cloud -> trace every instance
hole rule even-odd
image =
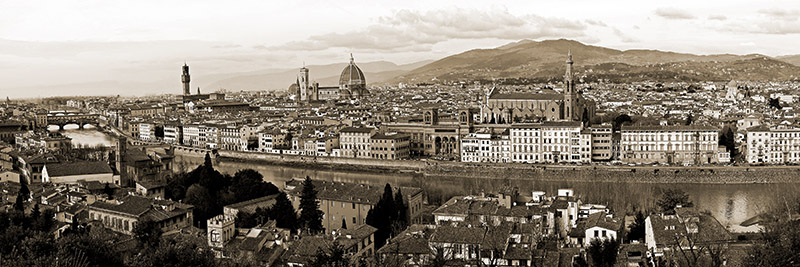
[[[639,42],[639,40],[631,36],[626,34],[617,28],[615,28],[617,27],[613,28],[613,31],[616,36],[619,37],[622,42],[627,43],[632,43]]]
[[[682,19],[693,19],[696,17],[689,12],[685,10],[674,8],[659,8],[654,11],[654,13],[658,16],[667,19],[681,20]]]
[[[723,15],[711,15],[707,18],[710,20],[716,20],[723,21],[727,20],[727,17]]]
[[[724,24],[716,28],[721,31],[739,33],[761,34],[768,35],[777,35],[800,34],[800,10],[768,9],[762,9],[757,12],[759,16],[748,17],[734,20],[729,20]]]
[[[604,22],[597,20],[586,19],[585,22],[590,25],[596,26],[607,27],[607,23],[606,25]]]
[[[761,14],[774,19],[778,19],[794,21],[798,20],[800,16],[800,10],[791,10],[776,8],[772,8],[768,9],[762,9],[758,11]]]
[[[324,50],[330,48],[344,48],[371,51],[411,52],[430,51],[434,45],[456,39],[495,39],[508,40],[531,39],[550,37],[583,37],[587,25],[579,21],[534,15],[514,15],[503,9],[480,10],[455,8],[457,9],[436,10],[424,12],[409,10],[397,10],[390,16],[379,17],[375,24],[353,31],[310,36],[307,40],[290,42],[271,48],[283,50]]]

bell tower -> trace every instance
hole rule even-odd
[[[297,80],[300,93],[300,101],[308,101],[311,99],[309,89],[309,70],[303,66],[300,70]]]
[[[574,120],[576,117],[576,110],[577,94],[575,88],[573,73],[573,63],[571,51],[569,51],[568,56],[566,62],[565,85],[563,93],[564,95],[564,113],[562,118],[566,120]]]
[[[190,81],[189,66],[185,63],[182,67],[182,75],[181,75],[183,86],[183,94],[186,95],[190,95]]]

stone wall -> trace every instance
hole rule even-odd
[[[309,156],[265,153],[257,152],[223,151],[219,151],[218,156],[223,157],[244,160],[271,161],[280,161],[286,163],[313,164],[349,165],[362,166],[378,167],[396,169],[418,169],[423,167],[427,164],[423,161],[409,160],[392,160],[364,159],[335,157]]]
[[[456,164],[440,164],[426,167],[423,174],[428,177],[454,177],[537,180],[544,181],[576,181],[589,182],[593,181],[612,182],[657,183],[689,183],[722,184],[780,183],[793,183],[800,182],[800,168],[790,167],[713,167],[706,168],[698,167],[609,167],[605,166],[596,168],[583,166],[572,167],[558,166],[540,166],[530,165],[525,167],[504,165],[495,166]]]

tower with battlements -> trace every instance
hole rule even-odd
[[[185,63],[182,67],[182,75],[181,75],[183,86],[183,94],[186,95],[190,95],[190,79],[189,68],[187,64]]]

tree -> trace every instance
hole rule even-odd
[[[778,98],[770,98],[768,103],[769,107],[771,107],[779,110],[782,109],[782,105],[780,103],[780,99]]]
[[[582,118],[583,126],[585,127],[589,127],[591,122],[590,123],[590,118],[588,108],[584,108]]]
[[[114,194],[115,190],[112,188],[111,188],[109,183],[106,183],[104,188],[103,191],[108,197],[109,200],[113,199]]]
[[[258,222],[257,217],[257,212],[255,213],[251,213],[243,211],[239,211],[236,215],[235,219],[235,223],[236,227],[243,228],[251,228],[257,226]]]
[[[194,206],[194,213],[195,223],[200,226],[205,225],[207,219],[211,218],[211,216],[218,214],[215,203],[212,198],[212,197],[207,188],[199,184],[194,184],[189,187],[186,193],[185,202]]]
[[[314,267],[341,267],[350,266],[349,261],[345,255],[346,252],[343,246],[335,242],[327,249],[320,248],[315,256],[315,258],[310,265]]]
[[[730,152],[730,155],[732,159],[736,156],[735,137],[735,133],[734,135],[735,130],[733,128],[736,126],[728,125],[722,129],[719,138],[719,145],[722,145],[726,147],[726,151]]]
[[[632,122],[632,120],[630,116],[626,114],[623,114],[618,116],[614,119],[612,127],[614,132],[619,132],[623,124]]]
[[[164,127],[162,126],[155,126],[154,129],[154,136],[158,138],[163,139],[164,137]]]
[[[393,230],[392,228],[393,235],[399,234],[401,232],[408,226],[408,218],[407,207],[404,202],[402,193],[399,187],[394,196],[393,207],[397,214],[396,219],[393,223]]]
[[[130,266],[162,266],[191,267],[189,266],[206,267],[219,266],[221,262],[217,262],[212,251],[206,247],[201,243],[195,243],[184,240],[174,240],[168,239],[163,242],[155,249],[148,250],[133,259],[133,262],[129,263]]]
[[[686,126],[690,125],[694,122],[694,118],[692,113],[689,113],[687,116],[685,123]]]
[[[299,208],[301,210],[300,217],[300,223],[305,229],[307,231],[312,234],[318,233],[324,230],[322,224],[322,217],[324,213],[319,208],[319,203],[317,199],[317,192],[310,177],[307,176],[303,184],[303,188],[301,194],[301,198]]]
[[[15,201],[14,208],[16,210],[22,212],[24,212],[24,199],[22,195],[23,194],[18,194]]]
[[[273,184],[263,180],[263,176],[259,172],[252,169],[244,169],[236,172],[232,179],[232,181],[229,189],[233,193],[236,202],[240,202],[278,193],[279,189]]]
[[[134,227],[132,232],[138,243],[141,248],[157,248],[161,239],[162,231],[156,222],[149,220],[145,220],[140,222]]]
[[[26,179],[22,176],[19,177],[20,188],[13,208],[19,211],[24,211],[25,205],[24,207],[24,202],[27,201],[30,195],[30,191],[27,186]]]
[[[385,186],[384,191],[382,196],[374,208],[369,210],[365,219],[366,224],[375,227],[377,230],[374,236],[375,240],[375,247],[378,248],[382,247],[385,243],[387,239],[389,239],[392,233],[402,231],[402,229],[395,227],[399,217],[399,213],[397,208],[395,205],[395,198],[393,197],[391,185],[387,183]],[[400,195],[400,200],[402,203],[402,195]]]
[[[787,208],[785,211],[775,211],[765,214],[765,220],[763,220],[764,229],[761,233],[761,238],[753,243],[755,244],[749,250],[748,257],[745,258],[743,266],[797,266],[800,261],[800,254],[796,253],[800,250],[800,220],[787,219],[786,215],[795,212]]]
[[[343,216],[342,219],[340,230],[341,229],[347,229],[347,225],[346,220]]]
[[[446,248],[442,246],[433,246],[434,254],[430,266],[435,267],[442,267],[447,266],[447,265],[452,258],[452,252]]]
[[[629,231],[627,234],[627,239],[630,241],[637,240],[641,240],[645,238],[645,217],[640,209],[635,216],[634,222],[629,226]]]
[[[608,239],[603,239],[603,240],[596,238],[591,241],[589,247],[587,248],[587,252],[594,266],[605,267],[613,267],[616,262],[616,260],[619,248],[619,243],[614,238]]]
[[[688,200],[690,196],[683,191],[679,189],[668,189],[663,192],[661,197],[656,204],[659,207],[661,211],[667,214],[672,214],[677,206],[688,207],[692,206],[692,202]]]
[[[210,156],[210,155],[208,152],[205,154],[203,167],[205,167],[205,169],[213,169],[213,165]]]
[[[270,209],[271,219],[276,220],[276,226],[280,228],[291,229],[289,230],[296,231],[298,228],[298,221],[297,214],[292,204],[289,200],[285,192],[280,192],[276,197],[276,202]]]

